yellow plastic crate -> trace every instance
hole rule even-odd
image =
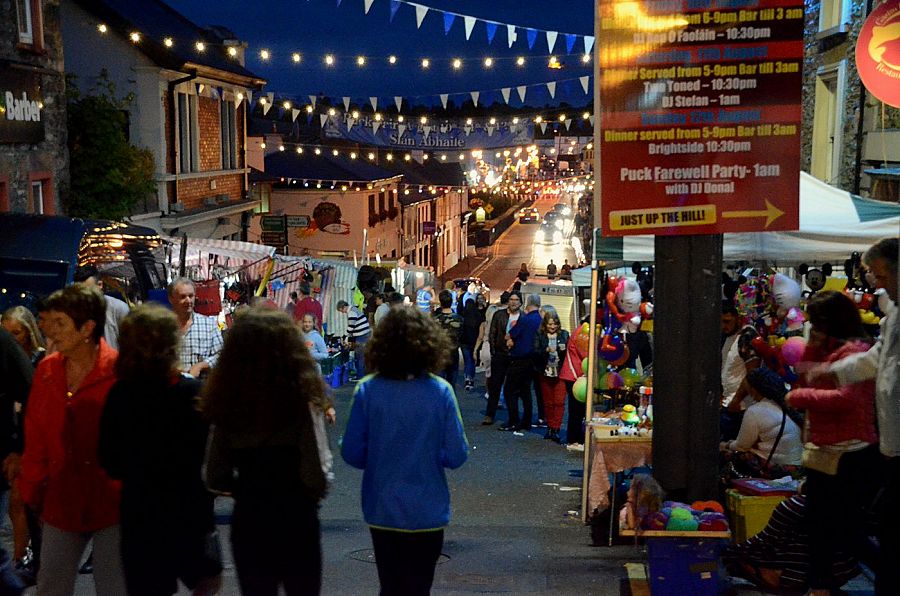
[[[735,542],[741,542],[755,535],[764,529],[777,505],[789,497],[783,496],[751,496],[742,494],[734,489],[728,489],[727,494],[727,508],[730,514],[732,534]]]

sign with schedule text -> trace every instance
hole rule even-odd
[[[603,236],[705,234],[799,229],[800,134],[804,15],[802,0],[598,0],[598,37],[602,211]]]

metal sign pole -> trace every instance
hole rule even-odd
[[[588,362],[587,379],[587,392],[585,402],[585,426],[583,463],[582,506],[581,510],[583,523],[587,523],[588,492],[590,464],[590,457],[592,441],[592,431],[590,422],[593,417],[593,401],[597,355],[596,342],[598,286],[599,271],[597,258],[591,260],[591,277],[589,323],[589,338],[587,358]]]

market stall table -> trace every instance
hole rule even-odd
[[[618,474],[626,470],[652,464],[652,437],[648,436],[623,437],[619,436],[598,437],[593,432],[591,470],[588,493],[589,512],[602,511],[610,507],[612,516],[616,515],[615,506],[615,491],[612,491],[612,504],[607,496],[610,488],[609,474],[614,474],[614,480],[618,480]],[[610,523],[609,544],[612,544],[614,523]]]

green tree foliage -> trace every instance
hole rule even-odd
[[[119,220],[132,213],[136,205],[157,191],[153,177],[155,168],[152,154],[149,150],[137,148],[128,142],[126,134],[126,111],[134,99],[133,94],[117,99],[114,85],[109,79],[106,72],[102,71],[97,83],[88,94],[82,95],[70,79],[67,86],[68,138],[70,161],[71,188],[66,207],[68,214],[72,216]]]

